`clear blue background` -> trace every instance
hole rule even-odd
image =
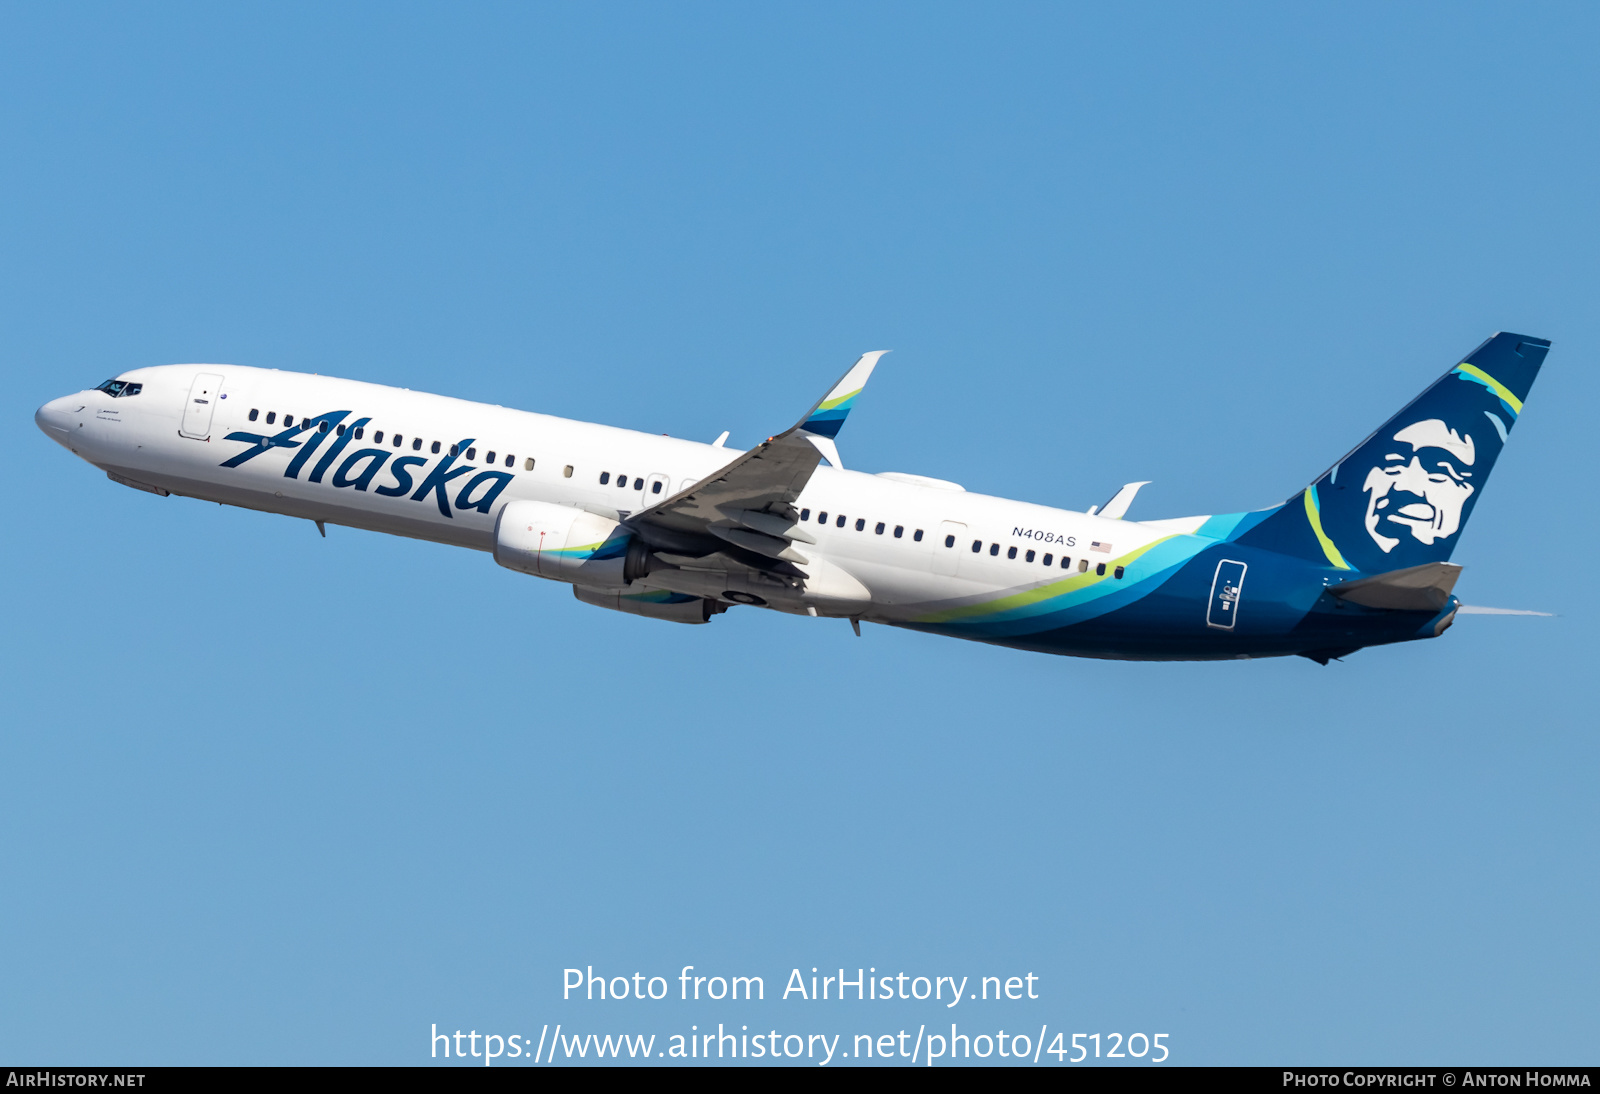
[[[723,1022],[848,1036],[958,1020],[966,1028],[1168,1032],[1175,1063],[1594,1063],[1600,1045],[1593,556],[1599,13],[1590,5],[696,5],[273,5],[9,5],[0,10],[0,493],[6,624],[0,646],[0,1058],[9,1063],[424,1062],[430,1027],[679,1032]],[[1443,640],[1359,653],[1344,663],[1123,664],[1056,658],[741,609],[694,629],[605,613],[469,552],[123,489],[49,442],[30,421],[36,405],[134,366],[204,360],[347,376],[747,446],[792,421],[864,349],[892,348],[839,440],[849,466],[951,477],[971,489],[1081,509],[1144,477],[1135,519],[1238,510],[1281,501],[1496,329],[1553,338],[1546,370],[1457,554],[1467,602],[1558,611],[1558,619],[1463,618]],[[966,975],[1038,973],[1041,1000],[988,1008],[772,1002],[792,966]],[[682,967],[766,976],[769,1002],[751,1008],[559,1002],[562,967],[673,975]]]

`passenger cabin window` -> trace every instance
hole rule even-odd
[[[412,449],[415,451],[420,451],[423,443],[421,437],[413,438]]]
[[[515,462],[514,455],[508,453],[504,458],[504,466],[508,468],[512,468]]]
[[[563,473],[563,477],[569,478],[572,477],[574,469],[573,465],[565,465]],[[531,466],[532,461],[530,461],[530,470]]]
[[[864,531],[866,523],[864,518],[858,518],[855,522],[855,530],[860,531]]]
[[[346,425],[341,424],[336,427],[336,434],[339,436],[343,436],[346,431]]]
[[[1018,550],[1016,546],[1009,546],[1007,553],[1007,558],[1013,560],[1017,558]]]
[[[472,447],[467,448],[466,456],[467,460],[471,461],[476,459],[476,450]]]
[[[1106,564],[1102,562],[1096,565],[1096,574],[1099,576],[1104,576],[1106,572]]]
[[[894,537],[898,539],[903,537],[904,530],[904,526],[897,525],[894,530]]]
[[[803,508],[800,515],[801,523],[809,520],[811,511],[809,508]]]
[[[1121,579],[1124,577],[1125,567],[1121,566],[1116,566],[1113,572],[1114,578]]]
[[[880,535],[884,534],[886,526],[884,522],[878,522],[875,526],[875,534]]]
[[[486,452],[486,463],[493,464],[496,460],[496,454],[493,450]]]
[[[354,435],[355,439],[359,440],[363,439],[364,433],[364,428],[358,425],[354,430]]]
[[[1052,566],[1053,557],[1053,553],[1045,553],[1041,561],[1043,566],[1048,567]]]
[[[922,541],[924,533],[922,529],[916,529],[913,536],[914,541],[918,542]],[[950,538],[953,543],[953,536]],[[947,543],[947,547],[951,545]]]
[[[525,459],[525,470],[532,471],[535,466],[535,462],[534,458],[530,457]]]
[[[992,543],[989,552],[992,557],[997,557],[999,552],[1000,545],[997,543]]]
[[[980,553],[982,548],[982,540],[974,540],[971,547],[972,553]]]
[[[836,519],[836,527],[841,528],[845,526],[847,519],[845,515],[839,515]]]
[[[1069,556],[1062,556],[1060,563],[1060,567],[1064,570],[1069,569],[1072,561]]]
[[[1032,563],[1035,559],[1036,555],[1035,551],[1030,549],[1026,551],[1024,558],[1025,562]]]
[[[652,484],[652,493],[658,495],[662,492],[664,484],[660,481],[657,481]]]
[[[248,415],[248,420],[253,422],[258,420],[260,413],[258,409],[252,408]]]
[[[402,435],[398,434],[394,434],[392,442],[393,446],[398,449],[402,447],[403,439]]]
[[[945,548],[953,548],[955,541],[955,536],[953,534],[945,536]]]
[[[609,485],[610,479],[610,472],[604,471],[600,473],[598,481],[602,485]]]
[[[825,525],[828,521],[828,515],[827,511],[821,511],[818,516],[818,523]]]
[[[284,416],[284,423],[286,427],[292,427],[294,423],[294,417],[291,413]]]
[[[617,486],[620,488],[627,488],[628,484],[628,476],[625,474],[619,474],[617,478]]]
[[[275,411],[269,411],[266,416],[266,420],[267,424],[274,424],[277,416]]]
[[[435,440],[431,445],[431,451],[433,454],[437,454],[441,452],[441,442]]]
[[[638,490],[642,490],[644,485],[644,479],[636,477],[633,484],[633,489]]]
[[[330,428],[329,422],[325,421],[320,422],[318,426],[318,431],[325,434],[329,432]]]

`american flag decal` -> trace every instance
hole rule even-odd
[[[1108,543],[1102,543],[1098,541],[1092,541],[1090,547],[1090,551],[1101,553],[1111,553],[1113,549],[1112,544]]]

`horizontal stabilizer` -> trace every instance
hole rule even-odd
[[[1461,605],[1458,610],[1459,614],[1478,615],[1507,615],[1545,617],[1554,617],[1554,613],[1529,610],[1496,608],[1472,605]]]
[[[1335,597],[1367,607],[1392,610],[1439,611],[1445,607],[1462,569],[1460,565],[1443,562],[1432,562],[1421,565],[1327,586],[1327,591]]]

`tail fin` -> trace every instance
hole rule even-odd
[[[1551,343],[1547,340],[1497,332],[1307,488],[1234,539],[1239,542],[1348,569],[1376,573],[1448,560],[1511,430]]]

